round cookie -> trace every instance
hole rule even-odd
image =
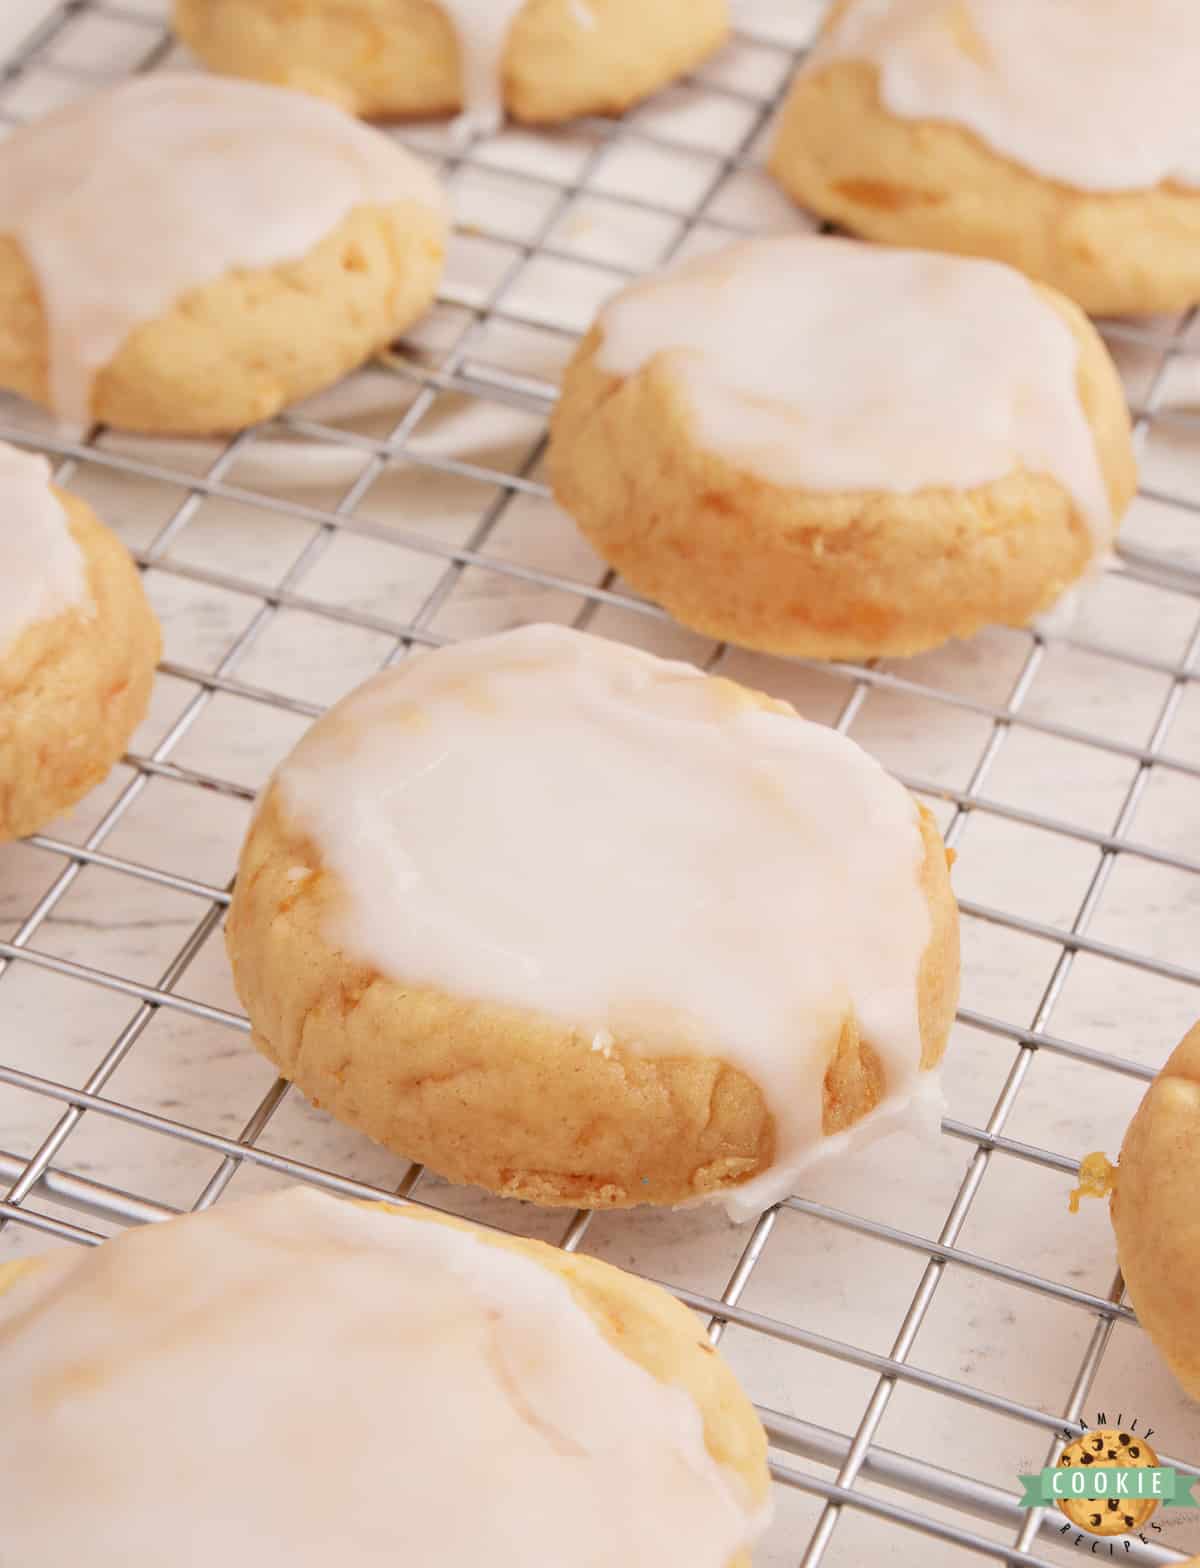
[[[0,1392],[7,1418],[0,1430],[6,1549],[18,1562],[120,1568],[143,1559],[146,1540],[169,1541],[173,1568],[252,1560],[260,1568],[377,1568],[404,1562],[429,1568],[560,1568],[566,1543],[579,1539],[593,1568],[750,1568],[750,1547],[769,1517],[765,1436],[749,1402],[691,1314],[662,1290],[598,1261],[417,1209],[350,1203],[297,1187],[126,1233],[97,1249],[64,1250],[10,1268],[0,1282]]]
[[[146,710],[161,641],[158,623],[144,595],[141,579],[123,546],[82,501],[51,486],[47,461],[0,443],[0,511],[8,522],[4,568],[0,573],[0,843],[34,832],[77,802],[111,770]]]
[[[266,789],[242,852],[226,933],[235,982],[259,1047],[315,1104],[453,1180],[550,1205],[602,1208],[722,1197],[741,1218],[790,1193],[799,1170],[855,1132],[873,1132],[931,1103],[958,993],[958,924],[944,849],[931,817],[857,745],[773,700],[680,664],[560,627],[538,626],[423,653],[365,684],[312,727]]]
[[[998,264],[921,252],[887,251],[822,236],[798,235],[740,243],[629,286],[605,306],[566,371],[552,422],[548,469],[555,494],[600,554],[640,591],[704,634],[776,653],[828,659],[911,654],[994,623],[1021,625],[1054,602],[1109,546],[1136,482],[1128,415],[1116,370],[1097,334],[1076,306]]]
[[[1072,1496],[1058,1499],[1057,1506],[1063,1515],[1091,1535],[1101,1537],[1118,1536],[1139,1530],[1155,1512],[1159,1500],[1152,1498]],[[1124,1468],[1151,1468],[1159,1463],[1154,1450],[1134,1433],[1114,1428],[1092,1429],[1064,1447],[1057,1462],[1058,1466],[1089,1468],[1094,1465]]]
[[[429,170],[388,138],[313,98],[275,88],[191,75],[159,75],[135,79],[70,106],[4,139],[0,151],[0,384],[81,423],[94,420],[145,432],[203,434],[236,431],[332,383],[381,348],[428,307],[441,273],[446,223],[441,193]]]
[[[1200,1399],[1200,1218],[1195,1199],[1200,1181],[1200,1023],[1181,1042],[1149,1088],[1125,1135],[1110,1206],[1120,1264],[1138,1319],[1190,1396]]]
[[[1002,260],[1064,292],[1091,313],[1137,315],[1185,308],[1200,300],[1200,144],[1196,139],[1194,106],[1200,89],[1200,11],[1172,0],[1120,0],[1099,10],[1088,0],[839,0],[789,93],[770,158],[771,171],[796,201],[858,234],[893,244],[923,246]]]
[[[504,110],[525,123],[555,123],[583,114],[618,113],[698,65],[724,41],[728,30],[728,0],[398,0],[175,0],[175,30],[194,53],[214,70],[278,83],[329,98],[353,113],[379,118],[438,115],[463,111],[484,124],[497,123]]]

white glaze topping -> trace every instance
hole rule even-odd
[[[615,1044],[649,1053],[709,1052],[743,1068],[762,1088],[778,1132],[776,1165],[734,1196],[739,1214],[788,1193],[800,1168],[821,1150],[822,1079],[848,1007],[884,1061],[890,1115],[909,1100],[921,1077],[916,981],[931,922],[918,878],[924,855],[916,808],[908,794],[854,743],[821,725],[749,706],[728,682],[706,680],[696,668],[559,627],[536,626],[416,656],[368,682],[315,724],[277,774],[283,805],[342,881],[347,896],[327,939],[395,980],[549,1015],[574,1027],[592,1049],[609,1053]]]
[[[876,248],[830,237],[799,235],[744,242],[680,265],[624,290],[600,312],[599,369],[627,378],[661,355],[682,380],[701,444],[774,483],[823,491],[879,490],[906,493],[928,488],[969,488],[1000,479],[1018,467],[1054,476],[1071,495],[1100,545],[1112,535],[1112,518],[1094,441],[1076,389],[1078,347],[1069,327],[1018,272],[998,263],[923,252]]]
[[[462,83],[464,128],[486,132],[495,129],[504,117],[502,68],[510,26],[527,0],[439,0],[442,9],[449,17],[457,35]],[[569,13],[576,27],[591,31],[596,25],[594,14],[583,0],[570,0]]]
[[[5,1561],[40,1568],[115,1568],[161,1560],[177,1568],[481,1568],[720,1568],[752,1540],[763,1522],[740,1479],[708,1455],[699,1409],[684,1391],[659,1382],[610,1344],[560,1276],[473,1235],[296,1188],[124,1234],[99,1249],[55,1252],[0,1294],[0,1479]]]
[[[66,513],[50,487],[51,471],[47,460],[0,442],[0,514],[4,528],[3,563],[0,567],[0,656],[28,626],[89,602],[84,556],[69,529]]]
[[[237,269],[261,269],[304,257],[357,206],[411,201],[442,212],[441,192],[428,169],[393,140],[316,98],[274,87],[210,76],[156,73],[87,98],[7,137],[0,145],[0,233],[15,234],[35,272],[50,327],[50,399],[56,411],[73,420],[87,420],[93,376],[108,363],[133,328],[162,314],[185,293]]]
[[[502,68],[508,35],[512,22],[525,4],[525,0],[438,0],[454,27],[458,43],[463,105],[460,126],[462,130],[486,133],[496,129],[504,118]]]
[[[969,129],[997,152],[1042,175],[1087,191],[1143,190],[1165,181],[1200,186],[1200,10],[1192,0],[905,0],[855,0],[837,20],[802,69],[810,74],[838,57],[864,60],[877,66],[885,108],[900,117],[951,121]]]

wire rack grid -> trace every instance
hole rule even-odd
[[[1103,1409],[1154,1427],[1163,1462],[1197,1473],[1200,1425],[1135,1327],[1100,1207],[1072,1221],[1064,1201],[1082,1152],[1115,1146],[1145,1084],[1195,1010],[1200,801],[1200,465],[1195,454],[1200,349],[1191,318],[1104,326],[1136,413],[1144,482],[1118,557],[1086,593],[1075,617],[903,662],[823,666],[751,656],[685,633],[607,573],[550,502],[539,469],[556,374],[599,301],[631,275],[745,232],[804,223],[763,176],[760,157],[776,103],[819,18],[820,3],[749,4],[734,45],[710,67],[619,122],[585,121],[562,132],[456,140],[440,127],[395,132],[439,164],[456,197],[456,239],[438,308],[400,346],[340,389],[226,443],[148,441],[58,426],[12,399],[0,400],[0,437],[41,449],[133,548],[167,635],[152,711],[121,768],[70,820],[0,856],[0,1256],[111,1231],[298,1178],[350,1196],[402,1196],[597,1254],[662,1281],[700,1314],[753,1394],[770,1437],[779,1506],[759,1564],[859,1563],[886,1554],[905,1563],[1069,1563],[1080,1551],[1057,1517],[1017,1508],[1015,1473],[1042,1465],[1059,1435]],[[221,954],[220,929],[238,845],[258,786],[308,721],[365,675],[409,650],[534,618],[560,620],[700,662],[784,696],[867,745],[931,806],[956,851],[965,940],[964,1002],[945,1070],[951,1111],[932,1147],[897,1140],[846,1161],[740,1230],[713,1213],[560,1216],[458,1190],[396,1160],[305,1106],[252,1052]],[[177,63],[161,0],[24,0],[0,21],[0,130],[129,72]],[[1173,1516],[1162,1534],[1122,1549],[1130,1562],[1174,1562],[1200,1543],[1194,1518]]]

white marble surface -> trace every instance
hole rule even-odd
[[[604,570],[570,524],[537,490],[506,492],[503,476],[537,477],[545,404],[573,337],[623,274],[723,240],[730,228],[802,224],[756,167],[730,169],[721,159],[745,138],[761,151],[760,109],[782,85],[788,56],[746,36],[691,84],[637,111],[614,143],[588,125],[541,136],[506,130],[449,171],[459,224],[442,303],[405,346],[413,366],[444,373],[460,354],[482,397],[451,389],[421,396],[418,379],[374,367],[298,413],[321,431],[284,423],[243,443],[218,472],[226,494],[187,490],[221,455],[221,447],[103,437],[99,452],[154,465],[141,477],[91,458],[63,474],[144,558],[171,666],[226,673],[303,711],[162,675],[133,753],[146,757],[190,713],[165,761],[233,787],[211,791],[168,772],[151,777],[102,844],[110,855],[221,888],[230,878],[253,792],[304,726],[303,709],[330,703],[393,654],[405,625],[450,638],[533,619],[574,620]],[[1200,614],[1195,594],[1149,586],[1114,568],[1085,593],[1074,626],[1036,651],[1029,633],[1001,630],[909,662],[889,661],[854,715],[850,733],[902,774],[925,785],[943,824],[993,736],[987,708],[1004,705],[1034,651],[1019,723],[998,734],[981,797],[1098,836],[1115,831],[1138,768],[1125,749],[1149,744]],[[1053,1413],[1063,1410],[1095,1322],[1084,1310],[955,1266],[945,1274],[910,1356],[913,1365]],[[876,1353],[887,1353],[921,1276],[923,1257],[808,1215],[781,1213],[742,1301],[747,1308]],[[105,1087],[110,1098],[213,1133],[236,1137],[272,1080],[238,1029],[160,1009]],[[1103,1207],[1068,1216],[1065,1175],[1000,1153],[992,1160],[959,1239],[964,1249],[1103,1296],[1116,1263]],[[196,895],[95,865],[86,867],[29,942],[35,950],[144,984],[158,982],[208,906]],[[1101,857],[1095,844],[978,810],[957,825],[957,892],[974,905],[1061,931],[1078,919]],[[0,977],[0,1062],[78,1087],[137,1012],[137,999],[20,961]],[[1085,952],[1074,960],[1042,1028],[1060,1039],[1155,1067],[1200,1010],[1195,984]],[[932,1238],[942,1227],[974,1146],[945,1135],[927,1147],[900,1140],[807,1179],[804,1196]],[[1016,1473],[1043,1464],[1049,1433],[933,1393],[902,1386],[880,1424],[879,1443],[1013,1491]],[[1117,1145],[1143,1085],[1102,1066],[1040,1051],[1003,1127],[1010,1137],[1069,1158]],[[1149,859],[1120,856],[1088,914],[1088,935],[1156,964],[1195,967],[1200,878]],[[748,1236],[714,1211],[597,1216],[583,1247],[677,1285],[720,1296]],[[134,68],[158,41],[159,0],[124,0],[107,13],[85,8],[45,54],[0,92],[0,111],[31,116],[89,86],[96,72]],[[213,1150],[88,1114],[57,1157],[57,1167],[173,1207],[193,1204],[220,1162]],[[876,1383],[870,1371],[732,1327],[722,1347],[762,1405],[852,1434]],[[964,1007],[1018,1030],[1032,1024],[1062,948],[1035,935],[971,915],[964,921]],[[1200,1461],[1200,1411],[1181,1397],[1142,1334],[1122,1324],[1113,1334],[1085,1408],[1132,1411],[1153,1424],[1164,1452]],[[258,1146],[388,1188],[403,1178],[405,1164],[287,1095]],[[1197,360],[1182,353],[1157,391],[1177,412],[1149,430],[1144,480],[1159,495],[1200,502],[1200,441],[1187,413]],[[1200,862],[1200,779],[1155,767],[1122,831],[1136,845]],[[1016,1055],[1012,1039],[960,1024],[944,1072],[951,1118],[979,1127],[990,1118]],[[824,1560],[935,1565],[979,1560],[962,1550],[847,1510]],[[729,651],[721,670],[791,698],[809,715],[836,723],[856,688],[849,676]],[[0,938],[9,939],[66,864],[52,849],[20,845],[0,849]],[[1126,543],[1200,570],[1200,523],[1183,504],[1141,498],[1124,530]],[[600,605],[590,628],[703,662],[714,647],[625,601]],[[418,1197],[529,1234],[560,1239],[567,1219],[424,1179]],[[56,1103],[0,1083],[0,1151],[28,1157],[57,1120]],[[777,1521],[758,1561],[773,1568],[798,1562],[819,1502],[781,1486]],[[174,987],[180,995],[236,1011],[219,932],[214,930]],[[1147,399],[1170,322],[1113,339],[1135,406]],[[1159,748],[1166,757],[1200,763],[1200,690],[1191,682],[1175,704]],[[743,13],[762,38],[800,39],[820,6],[745,3]],[[124,766],[50,836],[81,844],[135,775]],[[63,437],[30,408],[0,397],[0,431]],[[877,1494],[1009,1543],[1012,1531],[890,1492]],[[408,418],[408,444],[371,478],[369,444]],[[0,7],[1,52],[49,0]],[[1196,1518],[1166,1515],[1165,1541],[1200,1551]],[[44,1243],[15,1224],[0,1232],[0,1258]],[[456,566],[448,553],[467,544],[496,508],[479,560]],[[526,404],[508,407],[497,395],[503,374],[526,378]],[[245,1165],[230,1192],[274,1184],[280,1176]],[[440,128],[406,133],[434,157],[449,150]],[[81,1216],[38,1195],[30,1206],[75,1223]],[[499,289],[500,311],[478,324],[472,311]],[[1071,727],[1091,741],[1051,737],[1035,724]],[[322,532],[319,518],[341,507],[347,526]],[[547,229],[555,256],[526,254]],[[1080,1559],[1052,1544],[1039,1547],[1052,1562]],[[263,598],[282,583],[294,597],[281,605]]]

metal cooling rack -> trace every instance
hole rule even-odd
[[[0,437],[41,448],[131,543],[168,629],[154,712],[122,768],[69,825],[0,854],[0,1137],[0,1248],[36,1247],[44,1236],[91,1245],[113,1228],[215,1203],[229,1186],[300,1179],[349,1196],[404,1196],[603,1253],[662,1280],[702,1315],[752,1388],[771,1439],[780,1516],[756,1563],[775,1564],[1077,1561],[1057,1518],[1016,1508],[1014,1474],[1047,1463],[1058,1436],[1105,1403],[1138,1402],[1179,1453],[1162,1461],[1196,1474],[1200,1425],[1134,1327],[1102,1214],[1065,1222],[1065,1193],[1087,1147],[1114,1148],[1145,1083],[1196,1010],[1200,968],[1179,941],[1200,895],[1200,722],[1200,477],[1191,389],[1198,347],[1190,318],[1105,328],[1131,391],[1146,481],[1120,550],[1075,626],[987,634],[970,646],[906,663],[817,666],[752,657],[683,634],[602,569],[549,506],[537,469],[558,364],[606,290],[675,254],[773,223],[796,223],[759,171],[765,128],[821,7],[801,2],[753,12],[724,59],[623,121],[455,143],[440,128],[396,132],[438,161],[467,209],[439,310],[383,364],[353,380],[370,393],[366,421],[322,400],[220,446],[115,439],[101,430],[67,434],[11,399],[0,401]],[[947,1063],[952,1106],[937,1153],[912,1168],[881,1147],[871,1176],[772,1208],[740,1233],[710,1216],[558,1216],[459,1192],[375,1149],[301,1105],[281,1080],[245,1098],[258,1064],[224,975],[219,932],[246,810],[267,769],[326,700],[408,649],[533,616],[570,620],[748,676],[864,741],[934,808],[959,861],[966,949],[964,1004]],[[0,20],[0,127],[121,75],[173,60],[161,0],[23,0]],[[327,570],[345,548],[403,564],[402,616]],[[485,408],[501,418],[504,436],[439,450],[438,431]],[[358,638],[327,683],[294,638]],[[1135,1543],[1128,1561],[1176,1562],[1183,1549]],[[478,219],[471,202],[483,186],[501,192],[500,217]],[[1031,1361],[1062,1376],[1029,1394],[1022,1371]],[[234,1085],[218,1112],[195,1085]],[[229,738],[263,735],[252,765]],[[396,478],[420,487],[399,504],[386,499]],[[887,1217],[893,1186],[916,1218]],[[961,885],[977,863],[995,888]],[[210,516],[241,529],[236,550]],[[1163,1540],[1198,1539],[1175,1524]]]

